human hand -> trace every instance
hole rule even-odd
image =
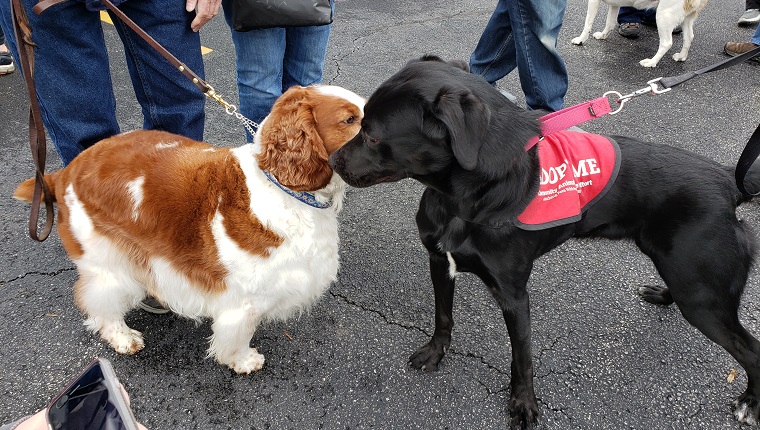
[[[221,4],[221,0],[186,0],[186,10],[189,12],[196,11],[196,16],[191,24],[191,28],[194,32],[198,32],[204,25],[217,15]]]

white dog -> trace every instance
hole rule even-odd
[[[584,27],[582,33],[570,41],[577,46],[583,44],[588,38],[601,1],[609,5],[605,28],[601,31],[593,34],[594,39],[605,39],[608,35],[617,25],[617,17],[620,7],[627,6],[639,9],[649,9],[656,8],[656,22],[659,35],[659,47],[657,52],[653,57],[641,60],[640,64],[645,67],[655,67],[659,61],[672,46],[672,32],[678,25],[682,25],[683,33],[683,46],[680,52],[673,55],[674,61],[685,61],[694,36],[693,29],[693,24],[699,13],[707,3],[708,0],[588,0],[588,7]]]

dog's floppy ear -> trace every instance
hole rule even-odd
[[[471,72],[469,66],[467,62],[463,60],[451,60],[447,63],[462,70],[467,72]]]
[[[316,122],[313,111],[314,107],[310,99],[313,89],[301,87],[292,87],[276,101],[267,119],[262,125],[259,132],[262,150],[258,157],[260,168],[267,170],[277,178],[278,182],[295,191],[313,191],[323,188],[329,183],[333,173],[328,162],[328,155],[323,142],[316,129]]]
[[[436,61],[446,63],[450,65],[458,68],[467,72],[471,71],[467,62],[462,60],[454,60],[446,61],[436,55],[426,54],[418,60],[414,60],[410,62],[421,61]]]
[[[437,118],[443,122],[448,130],[453,154],[461,166],[467,170],[472,170],[476,167],[480,150],[490,122],[491,111],[485,103],[468,89],[464,88],[459,89],[443,88],[439,91],[433,106],[433,111]]]

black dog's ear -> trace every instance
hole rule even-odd
[[[460,89],[442,88],[439,92],[434,103],[433,110],[436,117],[444,123],[448,130],[453,154],[461,166],[467,170],[472,170],[477,166],[478,155],[490,122],[491,111],[486,104],[469,90],[465,88]]]
[[[468,72],[471,71],[467,62],[462,60],[456,60],[446,61],[435,55],[427,54],[415,61],[436,61],[446,63],[450,65],[465,71]]]
[[[469,66],[467,62],[463,60],[452,60],[448,61],[448,65],[449,64],[460,69],[465,71],[466,72],[470,72],[470,70]]]
[[[419,61],[423,62],[426,61],[430,61],[445,62],[443,59],[435,55],[430,54],[426,54],[417,60],[412,60],[411,62]]]

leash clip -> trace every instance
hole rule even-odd
[[[609,95],[613,95],[617,96],[617,100],[614,101],[620,106],[613,111],[609,112],[611,116],[620,112],[628,101],[636,97],[646,94],[658,95],[669,91],[672,89],[670,88],[659,89],[659,84],[663,77],[658,77],[647,82],[648,86],[635,91],[627,95],[623,95],[619,92],[615,91],[609,91],[604,93],[603,97],[607,97]]]
[[[214,89],[214,88],[207,84],[208,90],[204,94],[221,105],[225,110],[225,112],[229,115],[235,116],[243,125],[249,133],[253,136],[256,134],[256,130],[260,125],[241,114],[236,106],[224,100]]]

